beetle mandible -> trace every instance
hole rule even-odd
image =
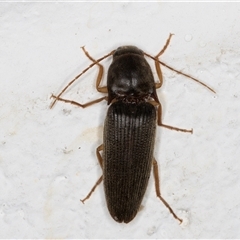
[[[124,46],[120,47],[101,58],[97,60],[91,57],[84,47],[82,47],[85,54],[93,63],[70,82],[57,96],[53,95],[51,96],[54,100],[51,107],[55,104],[57,100],[73,104],[84,108],[103,100],[107,100],[109,106],[104,125],[103,144],[97,148],[96,153],[104,174],[98,180],[87,196],[81,201],[83,202],[89,198],[97,186],[103,181],[106,200],[108,209],[112,217],[115,221],[128,223],[135,217],[138,211],[147,187],[152,167],[155,181],[155,188],[157,196],[169,210],[176,219],[182,222],[182,219],[177,216],[165,199],[161,196],[159,182],[158,164],[153,155],[156,129],[156,122],[160,126],[174,130],[185,132],[193,133],[193,130],[182,129],[168,125],[162,123],[161,117],[162,113],[162,109],[156,91],[156,89],[161,87],[163,82],[160,64],[201,84],[206,87],[215,94],[214,90],[195,78],[176,70],[159,60],[160,55],[162,55],[169,44],[173,34],[170,34],[163,49],[154,57],[146,53],[134,46]],[[98,65],[99,70],[96,82],[96,87],[97,91],[108,94],[108,95],[85,104],[62,98],[61,96],[69,86],[94,65]],[[112,55],[113,59],[108,71],[107,78],[107,86],[100,87],[103,74],[103,67],[99,62]],[[155,82],[152,71],[144,56],[145,55],[154,60],[159,82]],[[102,150],[103,154],[99,154]]]

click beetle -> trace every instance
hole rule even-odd
[[[99,102],[103,100],[107,100],[109,106],[104,125],[103,140],[103,144],[97,148],[96,153],[103,173],[89,193],[82,201],[83,202],[89,198],[97,186],[103,181],[106,200],[108,209],[110,214],[115,221],[127,223],[131,221],[136,215],[139,209],[147,187],[151,171],[153,169],[155,184],[155,188],[157,196],[169,210],[176,219],[182,222],[182,219],[177,216],[167,202],[161,195],[160,191],[158,167],[157,162],[153,156],[156,131],[156,123],[160,126],[174,130],[185,132],[193,133],[193,130],[182,129],[163,124],[161,119],[162,113],[161,105],[156,92],[156,89],[161,87],[163,82],[160,64],[201,84],[213,92],[216,92],[205,84],[194,78],[171,67],[159,60],[159,56],[163,54],[170,42],[172,34],[170,34],[163,49],[154,57],[146,53],[134,46],[124,46],[120,47],[101,58],[97,60],[91,57],[84,47],[82,47],[85,54],[93,63],[76,77],[57,95],[50,96],[54,99],[51,108],[57,101],[61,101],[73,104],[83,108]],[[98,66],[99,70],[96,82],[96,89],[100,92],[108,95],[85,104],[62,98],[61,96],[77,79],[94,65]],[[108,71],[107,78],[107,86],[100,87],[103,74],[103,67],[99,62],[112,55],[113,59]],[[143,55],[150,57],[154,60],[159,82],[155,82],[151,68]]]

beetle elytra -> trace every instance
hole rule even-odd
[[[89,198],[97,186],[103,181],[106,200],[110,215],[118,222],[123,222],[128,223],[135,217],[138,211],[147,187],[151,170],[153,169],[155,184],[155,188],[157,196],[169,210],[176,219],[182,222],[182,219],[178,217],[167,202],[162,196],[160,192],[158,166],[153,154],[155,141],[156,123],[159,126],[178,131],[193,133],[193,130],[182,129],[161,123],[162,109],[155,89],[162,87],[163,79],[160,64],[197,82],[215,93],[215,91],[199,80],[177,70],[160,61],[159,58],[164,52],[169,45],[172,34],[170,34],[163,49],[154,57],[146,53],[134,46],[122,46],[102,57],[96,60],[90,56],[83,46],[84,54],[93,62],[77,76],[57,95],[52,95],[53,100],[51,107],[58,101],[61,101],[73,104],[83,108],[87,107],[104,100],[107,100],[109,106],[104,125],[103,144],[97,148],[96,153],[100,165],[103,170],[103,174],[98,180],[87,196],[81,201],[83,202]],[[99,70],[96,82],[96,87],[97,91],[108,95],[84,104],[60,97],[77,79],[95,65],[99,66]],[[114,58],[108,70],[107,81],[107,86],[100,87],[103,74],[103,66],[99,63],[110,55]],[[152,71],[144,55],[154,60],[155,66],[159,81],[155,83]]]

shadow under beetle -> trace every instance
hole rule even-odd
[[[177,220],[182,221],[174,212],[165,199],[161,196],[159,182],[158,164],[153,155],[156,129],[156,122],[160,126],[174,130],[185,132],[193,133],[193,130],[182,129],[163,124],[161,118],[162,112],[161,105],[157,96],[156,89],[161,87],[163,82],[160,64],[201,84],[210,90],[215,93],[215,91],[200,81],[188,75],[174,69],[159,60],[159,56],[163,54],[170,42],[172,34],[170,34],[163,49],[154,57],[146,53],[134,46],[124,46],[120,47],[101,58],[97,60],[93,59],[86,50],[82,47],[85,54],[93,63],[70,82],[57,96],[51,95],[54,100],[51,105],[51,109],[57,100],[73,104],[83,108],[99,102],[103,100],[107,100],[109,105],[104,125],[103,144],[97,148],[96,153],[104,174],[98,180],[87,196],[81,201],[83,202],[89,198],[97,186],[103,181],[106,200],[109,212],[115,221],[128,223],[135,217],[138,211],[147,187],[152,167],[154,176],[156,193],[159,198]],[[102,93],[108,93],[108,95],[85,104],[81,104],[72,100],[64,99],[60,97],[66,90],[71,85],[83,74],[95,65],[98,65],[99,70],[96,82],[96,90]],[[107,81],[107,86],[100,88],[103,72],[103,67],[99,62],[112,55],[113,60],[108,70]],[[144,57],[144,54],[154,60],[159,82],[155,82],[150,66]],[[103,151],[102,156],[99,151]]]

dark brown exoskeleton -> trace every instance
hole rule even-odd
[[[83,47],[83,49],[88,58],[93,62],[89,67],[76,77],[64,88],[60,94],[56,96],[52,95],[55,99],[51,106],[58,100],[71,103],[84,108],[105,99],[110,106],[107,113],[104,126],[103,144],[97,148],[97,154],[99,162],[103,170],[103,174],[99,179],[85,199],[81,200],[83,202],[88,199],[97,186],[103,180],[107,205],[110,213],[115,221],[129,223],[136,215],[138,211],[147,187],[152,167],[153,166],[156,194],[177,220],[182,221],[160,194],[158,167],[157,162],[153,156],[156,130],[156,123],[160,126],[179,131],[192,133],[192,130],[182,129],[163,124],[161,120],[161,106],[156,92],[156,88],[160,88],[162,84],[162,76],[160,68],[161,64],[200,83],[214,92],[213,90],[200,81],[170,67],[158,59],[161,54],[165,51],[170,41],[172,35],[171,33],[163,49],[154,57],[150,56],[134,46],[123,46],[103,57],[97,60],[93,59]],[[77,102],[61,98],[60,96],[74,81],[95,64],[99,65],[99,71],[96,84],[97,90],[104,93],[108,93],[108,97],[103,97],[86,104],[81,104]],[[103,66],[98,62],[113,54],[113,60],[108,70],[107,83],[107,87],[99,87],[103,73]],[[145,55],[155,60],[155,65],[160,82],[156,83],[150,67],[144,56]],[[102,157],[100,151],[104,151]]]

